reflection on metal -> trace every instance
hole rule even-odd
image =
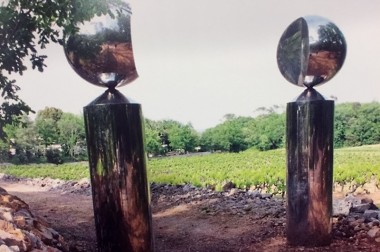
[[[130,28],[130,13],[128,4],[122,4],[117,10],[111,8],[107,15],[97,17],[81,26],[78,33],[70,35],[66,41],[64,50],[68,61],[75,71],[83,78],[93,84],[108,88],[105,92],[84,108],[84,115],[89,159],[98,250],[102,252],[119,252],[136,251],[147,252],[154,251],[154,241],[152,231],[152,226],[149,185],[147,179],[144,145],[143,119],[140,104],[132,103],[118,91],[115,88],[126,84],[134,80],[137,76],[132,50]]]
[[[97,238],[99,251],[111,252],[116,251],[154,251],[150,206],[150,196],[146,171],[146,162],[144,150],[143,131],[141,108],[139,104],[124,104],[105,104],[90,105],[84,108],[84,112],[91,178]]]
[[[285,78],[294,85],[311,87],[325,83],[333,77],[341,68],[345,59],[346,53],[346,43],[343,35],[336,25],[324,18],[316,16],[309,16],[296,19],[284,32],[280,40],[277,51],[277,60],[280,71]]]
[[[64,48],[67,60],[75,71],[83,78],[93,84],[105,87],[113,87],[125,85],[129,83],[138,77],[135,65],[131,40],[130,17],[130,13],[128,5],[113,11],[115,12],[114,17],[107,15],[98,16],[80,26],[78,33],[69,37],[65,42]]]
[[[107,89],[102,95],[98,97],[89,104],[90,107],[90,105],[109,104],[125,104],[130,103],[130,101],[116,89]]]
[[[296,102],[287,103],[287,125],[286,129],[287,167],[287,237],[288,243],[292,245],[311,246],[322,246],[330,244],[331,240],[331,228],[332,200],[333,144],[333,123],[334,101],[324,101]]]
[[[325,100],[325,98],[319,93],[314,89],[312,88],[308,88],[303,91],[296,99],[297,102],[308,102],[312,101]]]
[[[286,140],[287,156],[287,240],[290,245],[313,246],[323,246],[331,243],[332,185],[333,177],[333,139],[334,101],[327,100],[312,87],[325,83],[335,75],[343,65],[346,53],[346,42],[342,34],[336,25],[322,17],[312,16],[296,19],[285,31],[280,40],[277,51],[277,62],[281,73],[290,83],[306,88],[302,94],[293,102],[287,104]]]

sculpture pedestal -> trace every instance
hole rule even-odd
[[[121,251],[154,251],[154,242],[152,232],[149,187],[147,180],[143,135],[143,122],[140,104],[126,103],[127,99],[114,89],[112,92],[108,91],[89,105],[84,108],[84,113],[89,160],[97,239],[98,250],[110,252]]]
[[[334,101],[317,100],[315,101],[304,101],[292,102],[287,104],[287,114],[286,131],[287,141],[286,145],[287,149],[287,240],[290,245],[311,246],[322,246],[331,244],[332,216],[332,194],[333,172],[333,135]]]

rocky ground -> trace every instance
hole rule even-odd
[[[340,251],[380,251],[380,212],[371,198],[376,195],[369,194],[359,197],[350,196],[334,200],[333,241],[330,246],[314,248],[287,246],[285,237],[286,209],[282,198],[256,191],[244,191],[229,187],[223,192],[216,192],[210,189],[194,187],[190,185],[176,186],[151,184],[153,224],[157,251],[171,252],[178,251]],[[65,182],[49,179],[26,179],[22,180],[0,175],[0,186],[7,190],[12,196],[1,190],[0,211],[0,251],[96,251],[96,241],[89,180]],[[18,202],[22,208],[16,206],[15,211],[8,202]],[[19,233],[17,243],[11,236]],[[30,237],[34,238],[35,243],[30,242]]]

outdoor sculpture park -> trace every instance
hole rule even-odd
[[[87,169],[88,178],[65,180],[49,178],[28,178],[12,175],[12,171],[26,169],[8,164],[0,164],[0,251],[212,251],[380,251],[380,220],[378,180],[372,177],[364,183],[340,184],[333,181],[334,149],[333,145],[334,101],[327,100],[313,88],[330,80],[342,68],[346,53],[346,43],[342,33],[334,23],[320,16],[308,16],[297,19],[283,33],[277,49],[277,61],[281,73],[291,83],[307,89],[293,102],[288,103],[286,114],[286,148],[266,153],[254,150],[230,154],[219,153],[187,157],[166,157],[147,161],[144,140],[144,126],[140,104],[133,103],[116,89],[138,78],[131,42],[129,4],[120,8],[83,23],[76,32],[70,35],[64,45],[64,51],[70,65],[76,73],[90,83],[106,88],[105,92],[84,108],[84,114],[89,164],[82,164],[74,170]],[[374,156],[370,164],[380,168],[380,147],[376,145],[364,148]],[[368,160],[370,156],[348,149],[348,155],[338,149],[337,158],[344,161],[349,155]],[[184,180],[177,183],[161,182],[158,176],[169,175]],[[209,171],[215,159],[218,166],[229,166],[215,176]],[[246,171],[240,166],[248,166],[249,176],[243,176],[240,185],[234,178]],[[226,170],[236,173],[229,178],[217,180],[220,174],[226,174]],[[268,166],[282,166],[287,169],[270,170]],[[260,168],[263,176],[271,182],[258,178]],[[52,169],[54,174],[61,172],[58,166]],[[198,178],[194,168],[203,173]],[[184,179],[178,174],[187,171]],[[147,169],[149,163],[156,169]]]

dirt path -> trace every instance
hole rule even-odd
[[[335,251],[380,251],[377,244],[367,241],[354,245],[353,240],[347,239],[334,239],[332,244],[328,247],[317,248],[291,247],[286,246],[285,231],[285,216],[276,217],[256,214],[260,211],[254,209],[247,214],[234,214],[219,212],[207,212],[206,208],[210,205],[212,200],[190,200],[186,202],[171,202],[165,198],[152,197],[153,222],[156,248],[158,252],[166,252],[197,251],[202,252],[225,251]],[[17,183],[1,182],[0,186],[10,193],[19,197],[29,204],[30,208],[33,212],[46,220],[56,230],[62,234],[72,247],[71,251],[96,251],[96,241],[91,197],[77,194],[64,194],[57,192],[47,192],[45,188]]]

